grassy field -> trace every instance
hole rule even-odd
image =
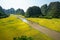
[[[40,25],[44,27],[48,28],[52,30],[54,30],[58,32],[60,32],[60,19],[50,19],[38,18],[28,18],[28,20],[32,21],[39,24]]]
[[[10,17],[6,18],[0,19],[0,40],[13,40],[14,37],[19,37],[23,35],[24,36],[30,37],[29,36],[33,38],[33,40],[53,40],[51,38],[40,32],[32,28],[27,24],[23,22],[14,15],[10,15]]]

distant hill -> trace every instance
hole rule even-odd
[[[4,12],[7,14],[14,14],[15,13],[15,9],[13,8],[9,9],[6,9],[8,10],[4,9]]]
[[[18,9],[16,10],[13,8],[9,9],[5,10],[7,9],[3,9],[5,13],[9,15],[10,14],[22,15],[24,15],[25,14],[23,9]]]

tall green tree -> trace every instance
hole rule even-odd
[[[31,7],[29,7],[26,12],[26,17],[40,17],[38,16],[42,15],[41,10],[39,7],[35,6]]]
[[[60,2],[51,2],[48,7],[47,16],[50,17],[56,18],[60,18]]]
[[[16,12],[16,14],[21,15],[25,15],[25,13],[23,9],[17,9]]]
[[[45,5],[41,6],[41,11],[44,17],[45,15],[46,17],[47,11],[47,6],[48,8],[47,4],[43,4]]]
[[[6,15],[2,8],[0,5],[0,18],[3,18],[8,16],[7,13]]]

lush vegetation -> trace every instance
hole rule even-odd
[[[43,4],[45,5],[41,6],[41,11],[44,17],[45,16],[47,15],[47,6],[48,8],[47,4]]]
[[[41,10],[39,7],[35,6],[31,7],[28,8],[25,16],[28,17],[40,17],[38,16],[42,15]]]
[[[52,2],[48,5],[46,4],[42,6],[40,7],[42,8],[36,7],[38,6],[29,7],[26,13],[26,16],[29,17],[38,17],[47,18],[51,19],[49,18],[60,18],[60,2]]]
[[[10,14],[17,14],[15,15],[19,14],[17,15],[22,15],[26,17],[35,17],[36,19],[36,17],[49,18],[49,19],[52,18],[60,18],[60,2],[51,2],[49,5],[45,4],[41,6],[41,8],[37,6],[33,6],[28,8],[26,12],[24,12],[24,10],[19,8],[19,9],[16,10],[13,8],[6,10],[1,7],[0,8],[0,12],[0,17],[3,17],[4,16],[1,16],[2,15],[4,15],[5,18],[6,14],[5,16],[6,13],[7,15]],[[3,11],[4,11],[4,12],[3,13]]]
[[[32,37],[22,36],[21,37],[13,38],[13,40],[33,40]]]
[[[50,28],[48,29],[54,30],[60,32],[60,19],[56,19],[59,18],[60,18],[60,2],[52,2],[48,5],[46,4],[42,6],[41,7],[41,8],[37,6],[33,6],[28,8],[26,12],[26,14],[23,9],[19,9],[15,10],[14,8],[8,9],[9,10],[3,9],[0,5],[0,40],[30,40],[29,38],[33,38],[31,40],[33,39],[34,40],[53,40],[51,38],[44,34],[34,29],[30,26],[27,24],[23,22],[21,22],[23,21],[18,18],[17,19],[17,15],[22,15],[26,17],[30,17],[27,19],[33,22],[36,22],[37,23],[43,27]],[[9,15],[11,14],[16,14],[14,15]],[[44,19],[47,18],[48,18],[48,19]],[[49,18],[54,18],[52,19]],[[9,17],[8,18],[8,16],[9,16]],[[7,17],[7,18],[6,19],[6,17]],[[3,19],[2,20],[2,18],[3,18]],[[18,39],[16,39],[16,38],[17,38]]]
[[[24,17],[25,13],[23,9],[17,9],[15,14],[19,15],[23,15]]]
[[[60,18],[60,2],[51,2],[48,7],[47,12],[47,17],[52,18],[50,17],[56,18]]]
[[[32,37],[33,40],[53,40],[49,38],[51,37],[48,37],[44,34],[32,28],[27,24],[23,22],[19,19],[15,16],[17,15],[9,15],[11,16],[6,18],[0,19],[0,40],[13,40],[14,37],[19,37],[23,36]]]
[[[0,19],[6,17],[8,17],[8,15],[4,13],[4,12],[1,6],[0,7]]]
[[[60,32],[60,19],[55,19],[57,18],[53,19],[49,19],[39,18],[29,18],[27,19],[33,22],[35,22],[42,26],[50,29],[53,30]]]

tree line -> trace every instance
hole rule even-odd
[[[14,8],[8,9],[9,10],[3,9],[0,5],[0,18],[7,17],[11,14],[20,15],[22,15],[26,17],[35,17],[48,18],[60,18],[60,2],[56,1],[58,2],[51,2],[49,5],[45,4],[40,7],[36,6],[29,7],[25,13],[24,10],[19,8],[20,9],[15,10]]]
[[[60,2],[51,2],[49,5],[45,4],[42,6],[41,7],[41,8],[37,6],[29,7],[26,12],[26,17],[36,17],[49,18],[60,18]]]

